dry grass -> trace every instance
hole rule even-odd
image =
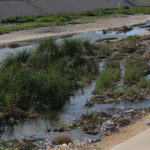
[[[66,144],[73,143],[73,141],[70,137],[63,135],[65,136],[59,136],[54,139],[53,144],[58,145],[64,144],[65,143]]]

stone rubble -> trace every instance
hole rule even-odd
[[[111,107],[107,109],[107,112],[103,112],[97,111],[90,113],[83,114],[80,118],[81,119],[75,119],[72,124],[72,126],[79,128],[79,127],[83,130],[88,134],[96,135],[98,132],[102,132],[101,137],[110,135],[115,133],[119,131],[119,128],[126,126],[145,116],[146,114],[150,112],[150,108],[139,108],[141,109],[128,108],[130,109],[120,108]],[[76,140],[71,143],[65,144],[67,143],[65,143],[58,145],[54,145],[54,142],[47,139],[37,138],[39,139],[37,139],[33,137],[27,137],[29,138],[25,138],[20,141],[16,140],[12,142],[13,141],[3,142],[5,141],[0,141],[0,149],[2,150],[6,150],[6,146],[14,145],[15,149],[15,150],[26,149],[24,148],[29,149],[27,148],[32,147],[32,150],[79,150],[83,147],[89,144],[94,143],[100,141],[100,139],[86,139],[86,138],[81,141],[82,140]],[[49,131],[52,132],[54,131]]]
[[[86,139],[86,137],[83,141],[77,140],[72,141],[75,143],[64,144],[66,143],[59,145],[54,145],[52,141],[50,141],[47,139],[46,139],[42,141],[38,141],[34,143],[33,144],[37,145],[38,149],[39,150],[79,150],[83,147],[89,144],[94,143],[100,141],[100,139]]]

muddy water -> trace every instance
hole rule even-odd
[[[115,31],[109,32],[105,34],[105,33],[102,32],[104,31],[97,31],[91,32],[80,34],[75,35],[71,37],[68,37],[73,39],[82,38],[83,38],[88,40],[92,42],[93,42],[104,39],[113,38],[121,38],[134,35],[140,34],[148,31],[147,25],[150,25],[150,24],[148,21],[145,25],[145,28],[143,25],[139,26],[132,27],[134,28],[130,31],[126,32],[117,33],[117,31]],[[62,39],[64,38],[59,38],[58,40],[57,38],[57,43],[60,43],[58,44],[62,43]]]
[[[34,49],[37,45],[37,44],[34,45],[22,46],[18,48],[11,48],[7,47],[3,48],[0,48],[0,60],[1,62],[8,56],[12,54],[15,54],[20,51],[25,50],[30,51]]]
[[[56,136],[63,134],[67,134],[68,135],[74,139],[93,138],[98,138],[101,134],[100,132],[95,136],[88,135],[79,129],[75,129],[69,132],[61,133],[53,132],[47,133],[45,130],[48,128],[55,128],[61,126],[65,124],[71,123],[74,119],[78,119],[82,114],[96,110],[102,111],[106,111],[107,108],[112,106],[112,104],[96,104],[92,107],[87,110],[84,106],[88,99],[89,100],[92,96],[92,92],[95,88],[95,82],[93,82],[87,87],[83,89],[79,89],[74,96],[71,96],[69,102],[65,105],[63,109],[55,111],[49,111],[49,114],[47,114],[48,118],[46,119],[42,116],[36,120],[27,120],[20,123],[11,127],[7,127],[4,132],[2,136],[2,139],[21,139],[25,136],[29,136],[33,135],[36,137],[52,139]],[[92,32],[72,36],[71,38],[80,38],[82,37],[94,42],[97,40],[107,38],[116,38],[125,37],[131,35],[139,34],[147,31],[147,28],[140,28],[140,26],[138,26],[133,28],[133,30],[125,33],[121,33],[117,34],[115,31],[105,34],[104,35],[102,31]],[[132,107],[137,108],[146,107],[150,107],[150,97],[147,97],[147,100],[139,102],[129,103],[131,102],[123,102],[114,106],[118,107],[122,107],[127,108]],[[26,48],[32,49],[32,48],[36,46],[37,45],[31,45],[31,46],[16,48],[15,49],[7,48],[0,49],[0,61],[1,61],[8,55],[12,52],[12,53],[16,53],[16,51],[20,51]],[[124,61],[126,60],[122,60],[120,64],[121,69],[121,73],[122,79],[125,71],[124,66]],[[99,72],[103,71],[104,62],[100,62],[99,65]],[[58,38],[57,43],[61,43],[63,39],[59,39]],[[120,82],[121,86],[124,84]]]
[[[95,83],[92,83],[91,85],[83,90],[78,90],[76,94],[75,95],[70,97],[70,101],[66,104],[62,110],[55,111],[51,112],[49,112],[49,116],[51,116],[47,119],[45,119],[41,117],[39,119],[35,120],[31,120],[25,121],[19,124],[12,127],[8,127],[2,137],[2,138],[6,139],[10,138],[8,139],[14,138],[21,139],[25,136],[35,135],[35,137],[42,137],[50,139],[53,139],[53,137],[64,133],[47,133],[44,131],[48,128],[53,128],[60,127],[58,126],[65,124],[70,123],[74,120],[72,119],[77,119],[79,118],[81,114],[85,113],[87,111],[85,107],[84,106],[87,100],[92,96],[91,92],[93,91],[95,87]],[[70,132],[66,132],[65,134],[67,134],[72,137],[72,138],[77,139],[85,137],[85,136],[84,132],[80,131],[79,129],[75,129]]]
[[[74,35],[70,37],[64,38],[58,38],[56,41],[57,44],[61,44],[62,43],[64,39],[68,39],[70,38],[75,39],[80,38],[84,38],[92,42],[97,42],[95,41],[104,39],[113,38],[121,38],[129,36],[134,35],[140,34],[148,31],[148,27],[150,26],[150,22],[148,22],[144,25],[141,25],[133,27],[134,28],[130,31],[126,32],[122,32],[118,34],[117,31],[107,32],[109,33],[104,34],[103,31],[99,31],[91,32],[80,34]],[[22,46],[19,48],[0,48],[0,61],[1,61],[7,57],[10,53],[17,53],[15,52],[20,51],[26,49],[30,49],[28,50],[32,49],[38,45],[39,44],[36,44],[27,46]]]

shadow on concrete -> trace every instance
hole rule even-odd
[[[136,6],[137,5],[132,2],[130,1],[132,0],[124,0],[124,3],[125,1],[128,5],[132,6]]]

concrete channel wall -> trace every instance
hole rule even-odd
[[[114,8],[126,6],[136,6],[150,4],[150,0],[0,0],[0,18],[4,18],[8,17],[17,16],[29,15],[42,14],[46,15],[49,14],[61,13],[70,12],[78,12],[92,9],[103,8]]]

